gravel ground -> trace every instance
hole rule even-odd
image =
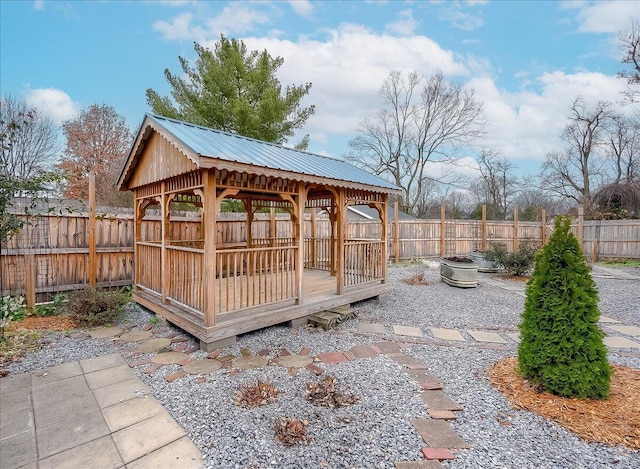
[[[396,461],[420,460],[419,450],[424,444],[409,422],[409,418],[427,418],[426,408],[420,399],[418,386],[387,356],[333,365],[320,364],[337,379],[338,387],[359,397],[360,401],[353,406],[335,409],[316,407],[304,400],[305,385],[322,379],[303,369],[291,377],[283,367],[271,367],[234,374],[219,371],[209,375],[205,383],[198,384],[192,375],[167,384],[163,377],[180,367],[164,367],[151,374],[142,374],[143,366],[135,367],[135,372],[186,431],[203,454],[208,468],[391,468]],[[515,346],[503,351],[486,348],[410,344],[407,353],[424,361],[432,372],[442,378],[445,393],[465,408],[450,425],[470,444],[471,449],[456,451],[456,460],[442,464],[448,468],[640,468],[640,452],[585,442],[556,424],[529,412],[516,410],[489,385],[484,371],[500,358],[515,354]],[[391,295],[383,302],[369,301],[358,304],[361,319],[386,324],[418,325],[429,339],[429,327],[449,327],[461,329],[493,329],[500,333],[517,328],[524,298],[503,288],[481,285],[475,289],[455,289],[439,281],[437,270],[425,269],[430,286],[410,286],[401,281],[416,272],[417,266],[389,268]],[[380,341],[380,337],[357,334],[357,321],[349,321],[332,333],[274,327],[241,336],[235,345],[225,348],[223,353],[239,354],[242,347],[256,353],[267,347],[274,353],[283,347],[293,353],[310,346],[312,355],[325,352],[347,350],[352,346]],[[127,359],[133,359],[133,344],[119,345],[113,340],[90,340],[84,332],[48,334],[46,347],[9,366],[12,373],[36,370],[73,360],[119,352]],[[602,313],[630,325],[640,326],[639,302],[640,280],[617,280],[596,277],[600,293]],[[235,392],[244,384],[258,379],[270,383],[280,391],[275,403],[249,410],[233,405]],[[287,447],[274,439],[273,425],[280,416],[307,420],[310,443]],[[142,327],[152,316],[140,307],[130,306],[124,322],[124,327]],[[640,368],[638,349],[610,353],[611,362]],[[639,269],[623,269],[637,276]],[[205,352],[196,352],[192,357],[203,357]],[[170,333],[170,329],[158,328],[158,332]]]

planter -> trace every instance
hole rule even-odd
[[[478,265],[470,259],[465,257],[443,258],[440,265],[440,272],[442,281],[452,286],[463,288],[469,288],[476,287],[478,284],[477,276],[478,270]]]
[[[468,254],[469,258],[478,265],[478,272],[487,273],[494,273],[498,272],[498,268],[494,261],[486,260],[484,256],[484,252],[480,251],[473,251]]]

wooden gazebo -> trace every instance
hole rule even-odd
[[[397,187],[345,162],[153,115],[146,115],[118,181],[120,190],[133,190],[135,197],[135,276],[133,297],[135,301],[200,339],[201,347],[208,349],[234,342],[236,335],[387,293],[387,218],[388,196],[399,191]],[[348,239],[347,206],[362,203],[379,211],[380,229],[376,239]],[[218,221],[222,200],[226,197],[242,201],[246,212],[245,229],[231,237]],[[270,230],[266,235],[255,233],[255,213],[264,209],[290,213],[291,227],[286,237]],[[329,214],[331,228],[325,237],[317,237],[313,226],[304,230],[311,213],[321,210]],[[176,210],[185,207],[198,208],[196,223],[177,221]],[[159,222],[151,223],[152,213],[159,215]]]

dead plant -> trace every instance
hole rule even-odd
[[[307,385],[305,394],[306,400],[314,405],[319,406],[332,408],[337,407],[343,407],[355,404],[359,401],[358,397],[352,394],[344,394],[336,389],[336,378],[333,376],[329,376],[317,383],[311,383]]]
[[[271,385],[258,380],[256,385],[246,383],[236,394],[236,398],[235,405],[246,408],[253,408],[259,406],[268,404],[276,399],[279,391]]]
[[[300,420],[293,418],[280,417],[278,421],[275,425],[275,436],[285,445],[290,446],[300,442],[310,443],[311,439],[307,434],[306,426],[309,422]]]

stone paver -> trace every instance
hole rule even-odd
[[[440,469],[443,467],[438,460],[426,460],[424,461],[411,461],[395,462],[395,469]]]
[[[101,409],[112,405],[139,397],[150,393],[149,389],[137,378],[133,377],[129,380],[117,383],[94,390],[94,395]]]
[[[434,390],[432,391],[424,391],[420,396],[423,401],[429,409],[438,410],[442,410],[459,411],[463,410],[458,404],[447,396],[442,391],[438,390]]]
[[[153,363],[165,365],[172,364],[186,364],[187,361],[188,363],[189,357],[187,354],[180,352],[163,352],[165,353],[160,353],[154,356],[151,360]]]
[[[601,315],[599,321],[601,323],[620,323],[620,321]]]
[[[445,448],[440,448],[428,447],[426,448],[422,448],[421,451],[426,460],[438,460],[440,461],[445,460],[452,460],[455,458],[454,454],[449,451],[449,450]]]
[[[350,351],[357,358],[370,358],[375,357],[379,355],[378,351],[375,350],[369,346],[365,345],[356,345],[351,348]]]
[[[131,368],[126,364],[106,369],[85,374],[85,378],[90,389],[98,389],[102,387],[131,379]]]
[[[428,329],[430,329],[434,337],[445,340],[450,341],[463,341],[465,340],[458,330],[454,329],[439,328],[431,327]]]
[[[627,325],[608,325],[607,327],[625,335],[630,335],[636,337],[640,337],[640,327]]]
[[[468,333],[477,341],[481,342],[504,343],[508,342],[498,334],[494,332],[481,331],[477,331],[469,330]]]
[[[107,425],[111,432],[114,432],[130,426],[147,419],[164,411],[162,405],[155,399],[148,396],[138,398],[127,401],[102,409],[102,413]]]
[[[347,362],[349,361],[347,357],[341,352],[328,352],[330,353],[325,353],[317,355],[317,358],[321,360],[324,363],[329,364],[333,364]]]
[[[362,322],[359,322],[358,327],[358,331],[365,333],[382,334],[386,333],[386,327],[382,324]]]
[[[409,370],[426,370],[427,368],[426,364],[419,360],[414,357],[400,353],[395,353],[393,354],[388,354],[388,357],[395,361],[398,364],[406,366]]]
[[[384,342],[379,342],[374,344],[377,348],[381,350],[381,353],[388,354],[392,354],[399,353],[402,351],[401,350],[395,342],[383,341]]]
[[[169,467],[172,469],[191,469],[203,467],[202,457],[199,451],[191,441],[185,436],[142,457],[128,464],[126,469],[139,469],[162,468]]]
[[[428,412],[430,416],[434,419],[449,420],[454,420],[457,418],[455,413],[453,411],[445,410],[441,410],[429,409]],[[432,459],[434,458],[429,458]]]
[[[404,370],[404,373],[409,375],[416,381],[420,384],[425,383],[436,383],[440,384],[442,382],[438,376],[434,375],[423,369],[419,370]]]
[[[148,454],[185,436],[184,430],[172,419],[168,413],[164,412],[131,426],[118,431],[112,434],[113,439],[119,449],[121,456],[126,464],[127,464]]]
[[[168,348],[171,344],[171,340],[167,338],[152,338],[145,341],[140,344],[137,349],[141,352],[146,353],[157,353],[162,351]]]
[[[72,448],[39,461],[39,469],[62,469],[91,468],[118,468],[123,465],[115,445],[109,435],[100,438]]]
[[[313,359],[311,357],[304,355],[290,355],[286,356],[278,357],[277,361],[280,366],[288,368],[302,368],[307,366],[313,363]]]
[[[640,348],[640,343],[635,342],[629,339],[623,337],[611,336],[606,336],[603,340],[604,344],[612,348]]]
[[[249,356],[247,357],[241,357],[233,360],[232,364],[233,368],[244,369],[252,369],[261,368],[268,364],[268,359],[258,356]]]
[[[119,339],[125,342],[141,342],[150,339],[152,336],[152,332],[149,330],[146,331],[142,330],[137,331],[133,331],[120,335]]]
[[[195,360],[183,366],[183,371],[189,374],[208,374],[214,372],[222,367],[222,363],[216,360],[209,359]]]
[[[97,339],[114,337],[122,333],[124,331],[118,327],[104,327],[96,329],[89,334],[92,338]]]
[[[411,424],[413,425],[426,443],[433,448],[459,448],[468,449],[469,445],[459,436],[452,430],[447,422],[441,420],[429,419],[410,419]]]
[[[79,363],[77,362],[71,362],[49,368],[33,373],[31,379],[31,385],[34,387],[51,384],[51,383],[82,375],[83,371]]]
[[[121,365],[126,363],[120,354],[115,353],[113,354],[107,355],[90,359],[80,360],[80,365],[84,373],[89,373]]]
[[[421,329],[417,327],[408,326],[400,325],[393,325],[394,334],[399,335],[409,336],[416,337],[424,337]]]
[[[520,336],[519,332],[510,332],[505,334],[515,342],[518,343],[520,342]]]
[[[186,372],[182,370],[175,372],[165,376],[164,379],[168,382],[172,382],[176,380],[184,377],[188,375],[187,374]]]

